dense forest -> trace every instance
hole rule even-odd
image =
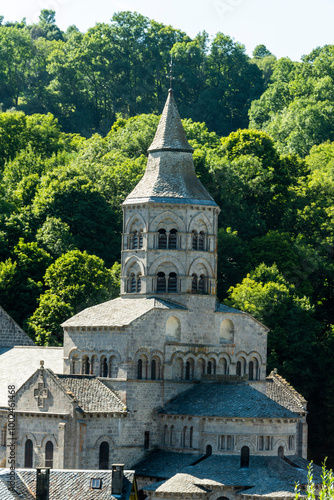
[[[211,40],[204,31],[192,39],[185,33],[131,12],[116,13],[110,23],[98,24],[83,34],[73,25],[64,32],[57,28],[54,11],[42,10],[38,24],[7,22],[0,15],[0,305],[41,345],[61,344],[61,322],[81,309],[118,295],[120,267],[121,202],[142,176],[146,165],[146,150],[152,140],[167,94],[169,62],[173,55],[175,96],[187,136],[194,149],[194,160],[198,176],[221,208],[219,235],[219,299],[252,314],[271,329],[268,341],[268,370],[275,368],[309,400],[310,457],[319,462],[329,455],[329,466],[334,464],[334,203],[334,44],[316,48],[297,63],[287,58],[277,59],[263,44],[255,48],[252,58],[246,55],[245,47],[225,34],[219,33]]]

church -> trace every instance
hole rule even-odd
[[[274,371],[266,377],[267,328],[248,314],[217,302],[217,237],[219,208],[196,176],[191,147],[185,135],[172,90],[170,90],[153,142],[148,150],[147,168],[143,177],[123,203],[122,266],[121,293],[119,298],[85,309],[63,323],[64,348],[48,348],[31,345],[16,325],[16,340],[0,346],[0,369],[4,370],[11,356],[12,367],[1,380],[0,424],[2,428],[0,454],[3,467],[8,436],[6,396],[7,384],[16,386],[16,467],[21,468],[50,467],[54,469],[105,470],[118,463],[135,470],[142,498],[174,498],[188,493],[189,497],[232,500],[257,497],[282,499],[294,497],[294,483],[307,484],[307,411],[305,399]],[[319,469],[314,467],[315,478],[319,480]]]

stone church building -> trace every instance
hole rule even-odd
[[[6,346],[0,350],[0,370],[4,370],[11,352],[14,369],[2,380],[0,418],[2,459],[6,449],[6,383],[16,383],[16,437],[17,467],[49,466],[58,469],[108,469],[114,463],[124,463],[126,468],[135,468],[142,494],[154,498],[164,497],[173,498],[186,493],[192,498],[228,499],[252,497],[283,498],[294,497],[294,482],[307,483],[307,445],[306,400],[275,372],[266,377],[267,328],[248,314],[217,302],[217,233],[219,208],[196,176],[192,156],[193,151],[185,135],[171,89],[156,134],[149,150],[145,175],[123,203],[122,272],[121,297],[86,309],[64,322],[64,348],[54,348]]]

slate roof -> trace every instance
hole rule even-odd
[[[40,360],[44,360],[45,367],[49,368],[55,372],[63,372],[63,347],[17,346],[13,348],[4,348],[0,349],[0,407],[6,407],[8,403],[8,385],[15,385],[16,389],[22,386],[27,379],[31,377],[40,366]]]
[[[169,91],[168,97],[153,141],[148,150],[149,154],[145,174],[133,190],[127,197],[123,204],[127,204],[147,201],[167,203],[181,203],[217,206],[213,199],[196,176],[192,155],[193,150],[187,141],[172,91]]]
[[[179,493],[182,487],[182,493],[201,494],[205,494],[209,491],[208,488],[214,486],[220,486],[220,483],[213,480],[207,479],[199,479],[190,474],[183,473],[179,473],[174,476],[161,484],[160,482],[154,491],[157,493],[164,493],[168,494]],[[143,489],[147,492],[146,488]]]
[[[9,480],[10,478],[9,473],[9,469],[0,469],[0,496],[1,500],[17,500],[21,499],[28,500],[35,500],[35,498],[29,490],[27,486],[16,473],[15,487],[14,490],[16,491],[9,491],[8,487],[10,486]]]
[[[305,413],[307,409],[307,402],[304,397],[300,394],[282,377],[274,370],[269,375],[266,380],[266,392],[267,396],[292,411],[298,413]]]
[[[250,455],[249,468],[240,468],[240,455],[212,455],[203,459],[196,464],[182,467],[179,458],[180,453],[169,452],[169,466],[164,477],[172,478],[164,483],[156,483],[147,487],[147,491],[151,490],[163,493],[170,489],[175,493],[190,492],[191,486],[210,489],[210,486],[235,486],[240,488],[243,496],[256,495],[274,498],[279,497],[293,497],[295,484],[307,484],[307,468],[310,462],[297,456],[288,456],[289,462],[277,456],[268,456]],[[144,475],[148,477],[163,477],[163,468],[164,452],[157,451],[144,461],[135,466],[137,476]],[[313,464],[313,474],[315,483],[321,483],[321,468]],[[155,476],[156,463],[160,463],[162,468],[159,472],[159,476]],[[188,484],[184,491],[184,481],[185,477]],[[174,454],[175,460],[174,468],[171,466]],[[193,455],[194,463],[197,457]]]
[[[33,341],[19,326],[4,309],[0,305],[0,347],[14,347],[15,345],[19,345],[32,346],[36,344]]]
[[[171,150],[186,151],[192,153],[193,150],[188,141],[185,134],[174,98],[172,89],[169,89],[168,95],[160,121],[158,125],[156,133],[152,143],[148,149],[148,152]]]
[[[262,393],[245,383],[224,384],[210,383],[201,383],[196,385],[188,391],[176,399],[170,404],[159,412],[165,414],[238,418],[297,418],[297,414],[280,405]]]
[[[177,472],[182,470],[186,467],[191,465],[204,456],[202,455],[197,455],[189,453],[181,453],[162,450],[157,451],[159,452],[155,452],[134,466],[137,475],[145,476],[149,476],[166,479],[172,477]]]
[[[78,402],[78,406],[82,411],[90,413],[94,412],[103,413],[107,412],[118,413],[126,413],[126,410],[122,402],[111,389],[110,389],[101,381],[93,376],[85,375],[65,375],[60,374],[55,375],[67,393]]]
[[[131,324],[135,320],[153,309],[186,309],[185,307],[175,303],[155,297],[133,298],[123,298],[122,297],[99,304],[85,309],[69,319],[62,324],[63,327],[120,327]]]
[[[91,500],[97,499],[101,500],[120,499],[125,500],[129,499],[134,480],[134,471],[124,471],[123,489],[122,496],[115,497],[111,495],[112,481],[111,471],[75,470],[60,470],[52,469],[50,472],[50,500],[81,500],[84,498]],[[14,499],[35,500],[36,496],[36,469],[20,469],[16,470],[16,476],[15,487],[21,494],[21,496],[7,496],[12,495],[5,486],[6,480],[2,478],[8,477],[8,469],[5,469],[0,472],[0,486],[1,500],[10,500]],[[98,479],[102,479],[102,484],[101,489],[91,489],[91,478]]]
[[[217,303],[216,306],[216,312],[231,313],[247,314],[244,312],[226,305],[221,303]]]

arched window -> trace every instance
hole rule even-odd
[[[216,360],[211,358],[208,362],[207,367],[207,374],[216,374]]]
[[[225,358],[221,358],[219,362],[219,372],[224,375],[227,375],[228,373],[228,369],[227,360]]]
[[[151,362],[151,380],[156,380],[157,376],[156,378],[156,361],[154,358]]]
[[[192,248],[193,250],[197,250],[198,238],[198,234],[196,230],[193,230],[192,233]]]
[[[206,446],[206,456],[208,457],[212,455],[212,447],[210,444]]]
[[[102,356],[100,363],[100,376],[105,378],[108,377],[108,365],[107,358],[104,356]]]
[[[186,363],[185,374],[185,378],[186,380],[190,380],[191,379],[190,370],[190,361],[187,361]]]
[[[132,243],[132,247],[133,249],[137,249],[138,247],[138,234],[136,230],[133,232]]]
[[[100,445],[99,452],[99,469],[101,470],[105,470],[109,469],[109,446],[108,442],[103,441]]]
[[[232,321],[228,319],[224,319],[226,320],[223,320],[220,326],[220,334],[222,339],[229,341],[233,341],[234,335],[234,325]]]
[[[166,230],[164,229],[159,229],[158,246],[159,249],[166,249],[167,247],[167,237]]]
[[[96,370],[98,370],[98,360],[96,355],[93,355],[91,359],[91,365],[90,372],[91,374],[95,374]]]
[[[193,446],[193,427],[190,427],[189,445],[190,448],[194,447]]]
[[[77,374],[78,372],[78,355],[76,354],[74,354],[72,359],[71,366],[71,373],[73,374]]]
[[[141,276],[140,272],[137,276],[137,292],[140,292],[141,290]]]
[[[176,273],[173,272],[169,274],[168,281],[168,293],[173,293],[177,292],[177,277]]]
[[[236,371],[236,375],[241,376],[241,363],[239,360],[237,363]]]
[[[138,248],[141,249],[143,248],[143,233],[141,229],[138,234],[139,234],[138,243]]]
[[[53,466],[53,443],[50,441],[49,440],[46,444],[45,449],[45,467],[49,467],[52,468]]]
[[[198,282],[197,275],[195,272],[192,276],[192,293],[196,293],[198,290]]]
[[[33,466],[33,444],[31,439],[27,439],[25,443],[25,452],[24,467],[27,468],[32,468]]]
[[[90,365],[89,358],[86,354],[82,359],[82,374],[89,374],[90,372]]]
[[[177,231],[176,229],[172,229],[169,234],[169,240],[168,245],[169,249],[176,249],[177,247]]]
[[[137,365],[137,377],[140,381],[143,377],[143,363],[142,359],[139,359]]]
[[[249,380],[254,380],[254,363],[255,362],[251,361],[249,363]]]
[[[249,466],[249,455],[250,451],[248,446],[243,446],[241,449],[241,454],[240,467],[243,468],[248,468]]]
[[[198,282],[198,289],[199,293],[206,293],[207,289],[207,279],[205,275],[203,274],[202,274]]]
[[[186,425],[183,429],[182,434],[182,439],[181,446],[183,447],[187,447],[187,436],[188,432],[187,427]]]
[[[160,293],[165,293],[166,291],[166,282],[165,273],[161,272],[160,271],[157,275],[157,292]]]
[[[185,379],[188,380],[193,380],[194,376],[194,361],[191,357],[186,363],[185,370]]]
[[[278,456],[283,459],[284,459],[284,448],[283,446],[279,446],[278,451]]]
[[[294,437],[295,436],[291,435],[289,437],[289,450],[293,450],[294,448]]]
[[[183,362],[182,358],[177,358],[175,361],[173,369],[173,378],[176,380],[182,380],[183,378]]]
[[[198,250],[199,250],[203,251],[205,248],[205,235],[203,231],[201,231],[198,236]]]
[[[111,356],[109,360],[109,377],[112,378],[117,378],[118,374],[118,365],[115,356]]]
[[[239,376],[243,376],[245,373],[246,364],[245,359],[241,357],[238,361],[237,363],[237,367],[236,374]]]
[[[136,291],[136,278],[134,274],[135,273],[131,273],[130,278],[130,293],[135,293]]]
[[[170,446],[174,446],[175,443],[174,442],[175,437],[174,426],[171,426],[170,431]]]
[[[199,374],[201,375],[205,374],[205,362],[203,358],[199,358],[197,363],[198,369]]]

